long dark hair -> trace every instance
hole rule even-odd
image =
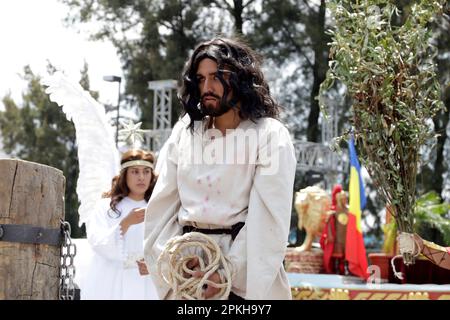
[[[222,100],[226,98],[231,89],[233,93],[233,98],[227,103],[232,106],[240,102],[239,117],[244,120],[249,119],[254,121],[259,118],[266,117],[278,118],[280,106],[271,98],[269,87],[261,70],[262,58],[240,39],[236,38],[215,38],[215,39],[201,43],[194,51],[192,55],[186,63],[183,73],[182,82],[182,86],[178,94],[178,98],[183,106],[185,113],[189,114],[191,120],[189,127],[193,130],[195,121],[203,120],[206,115],[197,107],[201,99],[196,73],[200,62],[206,58],[214,60],[218,66],[218,77],[224,88],[224,93]],[[219,72],[225,68],[231,71],[228,85]]]
[[[110,216],[113,212],[115,217],[120,217],[121,213],[116,207],[119,202],[128,195],[130,191],[128,187],[126,182],[126,178],[127,172],[129,168],[124,168],[126,169],[121,170],[120,174],[114,177],[112,181],[112,186],[111,190],[103,194],[103,198],[111,198],[110,206],[111,210],[107,211]],[[138,149],[134,149],[124,153],[121,160],[121,164],[129,161],[138,160],[143,160],[148,161],[154,164],[155,160],[154,155],[150,152]],[[156,183],[157,177],[154,171],[152,169],[152,177],[150,182],[149,187],[146,191],[144,197],[146,201],[148,201],[153,191],[154,187]]]

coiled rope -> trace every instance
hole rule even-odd
[[[165,248],[158,258],[157,263],[158,273],[162,278],[171,288],[175,294],[175,299],[204,300],[203,292],[207,284],[208,285],[221,289],[217,294],[209,299],[218,299],[223,300],[228,299],[231,289],[231,279],[230,264],[227,258],[223,255],[219,246],[212,238],[202,233],[196,232],[190,232],[181,236],[177,236],[168,241]],[[199,264],[199,270],[192,270],[187,266],[190,260],[197,257]],[[221,284],[213,282],[207,279],[216,271],[219,275]],[[193,247],[201,249],[201,253],[197,256],[189,253]],[[199,278],[193,276],[196,271],[204,272],[203,276]]]

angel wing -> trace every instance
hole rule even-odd
[[[119,153],[115,144],[113,130],[107,119],[104,107],[100,104],[86,91],[77,83],[70,80],[59,71],[41,81],[48,87],[45,92],[49,94],[50,100],[57,103],[62,109],[69,121],[72,120],[75,126],[78,149],[79,173],[76,190],[80,202],[79,213],[79,224],[80,226],[88,220],[89,216],[94,210],[98,201],[101,199],[102,193],[111,189],[112,178],[119,172]]]

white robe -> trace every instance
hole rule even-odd
[[[169,139],[161,151],[157,164],[158,180],[148,205],[145,220],[145,258],[160,298],[168,298],[171,293],[166,283],[157,275],[156,262],[167,241],[174,236],[182,234],[182,225],[194,225],[200,228],[219,228],[230,227],[238,222],[246,222],[233,242],[230,235],[211,235],[218,243],[222,251],[231,260],[233,273],[232,282],[232,292],[246,299],[291,299],[291,292],[283,264],[289,233],[296,162],[294,150],[288,130],[277,120],[270,118],[259,119],[255,123],[250,120],[242,121],[236,130],[230,131],[224,136],[218,133],[206,134],[206,121],[196,123],[194,134],[186,127],[189,121],[188,114],[175,125]],[[237,143],[230,149],[230,140],[242,142],[255,131],[259,138],[249,143]],[[226,151],[221,151],[225,144]]]
[[[113,215],[107,215],[110,208],[110,198],[99,201],[95,214],[94,212],[86,225],[88,242],[93,250],[93,254],[87,267],[86,272],[81,288],[81,299],[94,300],[128,300],[157,299],[157,293],[150,276],[140,276],[136,261],[143,258],[144,223],[131,225],[124,236],[120,235],[120,221],[127,216],[132,209],[146,207],[147,201],[136,201],[126,197],[117,204],[117,208],[122,214],[117,218]]]

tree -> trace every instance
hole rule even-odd
[[[251,20],[252,18],[256,18],[255,13],[255,0],[246,0],[248,1],[238,0],[227,1],[213,0],[204,0],[203,2],[205,6],[214,7],[218,8],[223,12],[228,12],[233,20],[233,28],[234,34],[239,35],[243,35],[247,33],[244,30],[244,23]]]
[[[308,141],[319,142],[321,131],[319,125],[320,108],[316,98],[319,92],[319,88],[325,77],[328,64],[328,49],[327,44],[330,40],[330,36],[324,32],[328,26],[326,15],[326,7],[325,0],[312,2],[303,0],[287,1],[263,0],[262,17],[255,22],[254,42],[256,47],[261,48],[267,56],[275,61],[284,71],[292,74],[280,85],[287,88],[279,95],[285,100],[283,104],[291,107],[293,115],[297,121],[291,126],[297,136],[306,134]],[[307,119],[303,114],[308,113]]]
[[[5,111],[0,112],[0,124],[5,152],[11,156],[51,166],[62,170],[66,180],[65,203],[65,212],[66,220],[71,224],[73,237],[81,237],[85,235],[85,229],[78,227],[78,200],[76,192],[76,183],[78,176],[78,166],[77,151],[74,126],[71,122],[67,121],[65,116],[57,105],[49,100],[44,88],[41,84],[39,75],[34,74],[29,66],[24,66],[23,79],[29,83],[22,97],[23,102],[18,104],[7,94],[3,99]],[[88,67],[86,63],[81,72],[81,85],[89,91]],[[48,72],[53,73],[54,69],[49,63]],[[98,98],[97,92],[91,92],[94,98]]]

